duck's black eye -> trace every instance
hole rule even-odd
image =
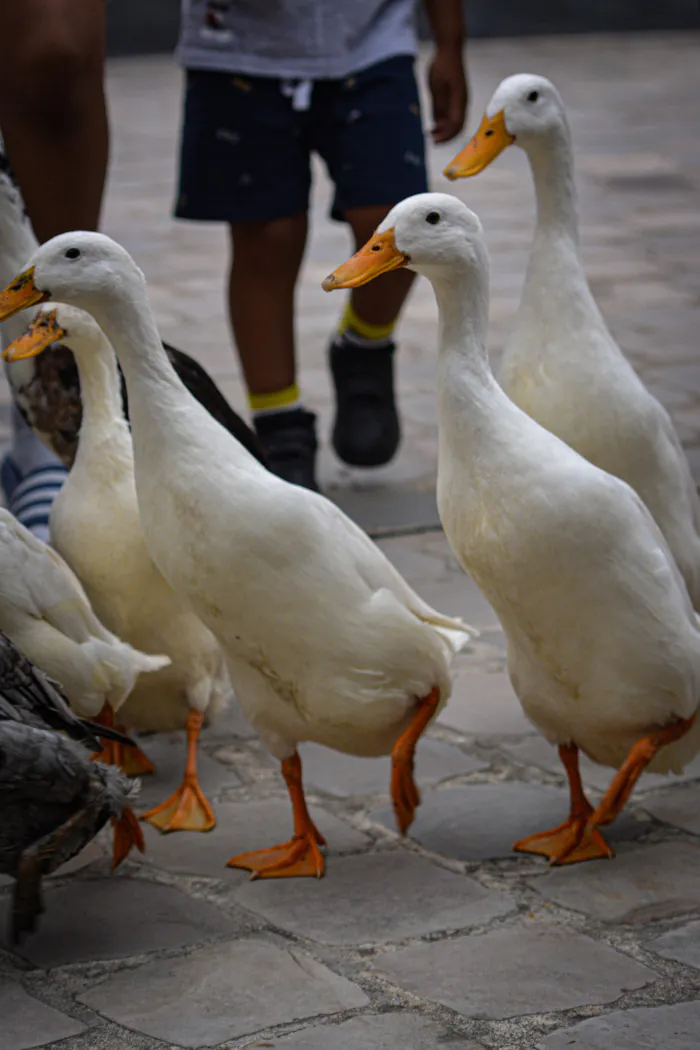
[[[528,94],[527,99],[528,101],[533,103],[537,101],[539,97],[539,91],[533,90]]]
[[[79,258],[81,254],[80,249],[73,247],[66,250],[65,255],[66,258],[72,260]]]
[[[441,217],[439,212],[433,211],[428,213],[425,218],[427,223],[434,225],[439,223]]]

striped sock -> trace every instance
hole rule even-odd
[[[13,445],[3,460],[0,469],[0,478],[9,510],[20,522],[44,542],[49,541],[49,516],[52,504],[67,476],[68,470],[53,452],[48,449],[33,432],[13,404]]]
[[[352,301],[349,297],[339,325],[338,332],[342,340],[359,347],[372,348],[377,348],[385,347],[391,344],[394,330],[397,322],[397,318],[388,324],[380,325],[371,324],[359,317],[352,305]]]
[[[294,383],[289,386],[280,390],[264,394],[248,394],[249,405],[254,420],[258,418],[284,412],[294,411],[301,408],[301,404],[298,385]]]
[[[18,520],[23,525],[45,542],[49,543],[49,519],[51,507],[68,474],[67,469],[60,463],[56,466],[43,466],[29,472],[16,486],[9,500],[9,510]]]

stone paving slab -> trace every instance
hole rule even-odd
[[[452,696],[438,718],[438,722],[462,732],[486,737],[531,734],[537,731],[524,714],[506,672],[486,673],[466,666],[462,663],[456,666]]]
[[[696,921],[674,930],[670,930],[653,941],[648,945],[649,949],[666,958],[700,969],[700,921]]]
[[[40,1047],[82,1032],[85,1028],[82,1024],[31,996],[15,981],[0,977],[0,1050],[28,1050],[35,1047]]]
[[[340,798],[381,794],[388,797],[391,773],[391,762],[389,757],[365,758],[342,754],[313,743],[300,745],[299,752],[302,758],[305,784],[309,787],[313,787]],[[415,773],[417,784],[422,787],[432,786],[451,777],[462,775],[487,767],[488,763],[466,754],[457,747],[429,738],[422,738],[417,747]]]
[[[377,959],[376,969],[410,993],[438,1002],[471,1018],[497,1019],[615,1001],[621,991],[641,988],[656,979],[653,971],[606,946],[576,932],[539,919],[522,926],[499,929],[482,935],[455,938],[402,949]]]
[[[463,1037],[454,1031],[450,1032],[421,1015],[406,1013],[358,1016],[339,1025],[324,1025],[306,1029],[293,1035],[269,1041],[268,1045],[276,1050],[484,1050],[481,1044]]]
[[[368,1005],[368,997],[359,987],[295,948],[285,948],[258,938],[251,938],[207,947],[180,958],[156,960],[134,969],[119,972],[78,997],[79,1001],[107,1017],[136,1030],[183,1047],[196,1048],[215,1046],[224,1041],[285,1022],[331,1014]]]
[[[561,789],[532,784],[505,782],[496,784],[478,784],[450,787],[424,794],[414,822],[409,832],[410,837],[432,852],[463,861],[488,860],[512,855],[512,845],[517,839],[558,825],[565,819],[569,808],[569,794]],[[608,832],[611,843],[637,837],[646,827],[630,813],[623,813]],[[394,829],[393,810],[385,806],[370,812],[370,818],[388,827]]]
[[[700,847],[683,842],[669,842],[661,844],[621,851],[612,862],[593,862],[551,869],[545,876],[529,884],[544,897],[603,921],[638,924],[685,913],[700,907]]]
[[[180,832],[163,835],[148,824],[144,825],[147,849],[145,855],[134,858],[169,871],[209,876],[235,883],[248,876],[225,865],[232,855],[281,843],[291,838],[293,831],[292,809],[288,800],[269,799],[242,803],[230,802],[221,803],[216,806],[217,827],[210,832],[200,834]],[[372,842],[369,837],[317,806],[311,806],[310,811],[313,819],[328,841],[330,857],[366,847]]]
[[[164,733],[139,737],[144,750],[156,767],[156,774],[140,777],[141,787],[136,807],[139,812],[161,802],[175,790],[182,780],[186,756],[185,732]],[[209,796],[214,795],[223,788],[239,786],[241,782],[233,767],[217,761],[199,749],[198,758],[198,771],[200,783],[204,792]]]
[[[676,787],[663,792],[659,792],[644,799],[643,808],[657,819],[694,834],[700,834],[700,785],[690,784]]]
[[[519,741],[504,741],[499,747],[517,762],[527,766],[534,765],[551,772],[565,776],[565,772],[559,758],[557,749],[537,733]],[[700,777],[700,754],[686,766],[684,773],[679,776],[643,773],[635,789],[637,792],[653,788],[661,788],[673,784],[677,784]],[[595,763],[580,753],[580,769],[584,785],[605,792],[613,777],[616,770]]]
[[[452,873],[406,850],[395,850],[371,855],[340,858],[328,866],[326,879],[260,880],[246,883],[236,894],[235,899],[242,905],[279,927],[297,935],[326,944],[339,945],[379,943],[448,930],[481,925],[509,912],[515,903],[504,894],[487,890],[470,878]]]
[[[76,880],[59,888],[48,887],[45,893],[46,914],[42,916],[38,931],[28,939],[15,951],[38,967],[49,968],[75,962],[114,959],[160,949],[181,948],[220,936],[234,936],[239,928],[235,922],[208,903],[191,898],[177,889],[136,879],[116,877],[108,879]],[[0,902],[0,944],[8,925],[9,899]]]
[[[399,528],[409,526],[424,528],[428,527],[439,528],[440,524],[434,488],[424,492],[408,490],[398,493],[366,489],[338,488],[331,490],[332,498],[345,513],[371,534],[376,533],[381,536],[381,530]]]
[[[588,1019],[548,1037],[539,1046],[538,1050],[697,1050],[700,1028],[700,1001],[648,1008],[635,1008]]]

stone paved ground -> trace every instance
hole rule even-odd
[[[401,843],[393,828],[386,791],[388,761],[355,761],[308,745],[303,754],[313,815],[330,842],[327,879],[256,882],[223,866],[230,854],[281,840],[290,830],[290,812],[278,771],[236,712],[205,732],[201,779],[216,803],[219,826],[210,836],[161,836],[148,827],[148,854],[107,878],[106,843],[94,844],[49,886],[42,930],[16,954],[0,949],[0,1050],[50,1045],[66,1050],[154,1050],[169,1047],[273,1047],[279,1050],[561,1050],[692,1050],[700,1038],[700,759],[677,781],[647,776],[613,832],[616,860],[548,871],[541,860],[510,853],[513,838],[558,822],[566,812],[567,788],[555,755],[524,720],[504,673],[504,640],[491,610],[456,565],[440,532],[414,530],[434,522],[435,420],[433,393],[434,309],[428,289],[419,285],[403,322],[400,385],[407,439],[396,463],[369,478],[341,467],[324,451],[322,476],[330,491],[364,521],[411,532],[381,541],[386,552],[427,599],[483,628],[480,640],[457,661],[455,697],[419,751],[418,775],[425,799],[409,839]],[[700,474],[700,363],[697,350],[700,153],[696,109],[700,79],[696,36],[644,38],[582,38],[485,42],[472,47],[473,123],[500,77],[525,69],[553,76],[569,105],[577,149],[585,256],[594,289],[615,332],[650,385],[670,409]],[[222,231],[174,224],[169,218],[179,78],[169,59],[115,61],[109,69],[115,137],[106,226],[134,252],[149,277],[164,336],[199,355],[237,405],[243,398],[222,315]],[[493,347],[499,351],[514,313],[531,229],[532,197],[522,156],[510,150],[488,174],[456,188],[483,216],[494,258]],[[320,181],[313,201],[318,220],[300,294],[300,353],[304,391],[327,425],[329,397],[322,347],[341,304],[319,290],[319,280],[347,254],[344,232],[322,221],[329,189]],[[145,741],[161,773],[143,788],[145,802],[164,796],[176,783],[182,744],[176,736]],[[608,772],[587,765],[584,775],[594,799],[606,782]],[[449,147],[432,153],[436,175],[452,153]],[[0,889],[0,928],[6,929],[8,888]]]

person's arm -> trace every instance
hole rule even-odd
[[[465,122],[468,99],[468,89],[464,59],[464,47],[466,39],[466,28],[463,13],[463,0],[423,0],[435,45],[435,53],[429,68],[428,81],[432,99],[433,119],[432,138],[435,143],[447,142],[459,134]]]
[[[105,0],[0,0],[0,125],[10,163],[17,177],[31,222],[40,242],[57,234],[76,229],[94,229],[98,227],[108,159],[108,128],[104,88]]]

